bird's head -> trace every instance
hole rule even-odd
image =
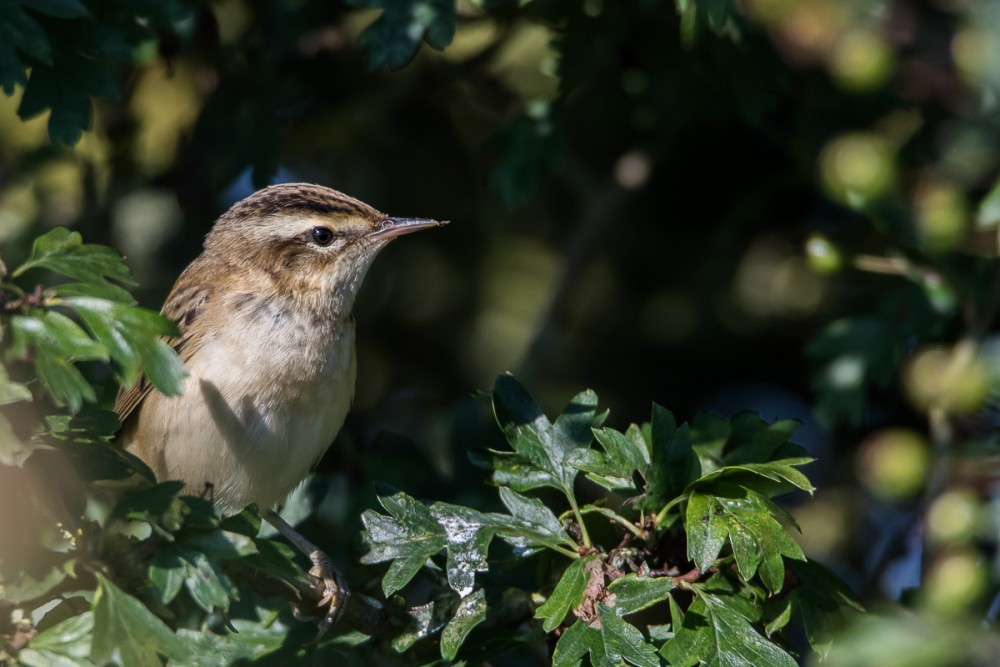
[[[268,187],[237,203],[218,220],[206,239],[205,252],[224,262],[238,274],[248,276],[265,274],[278,287],[297,293],[317,291],[325,296],[351,301],[376,254],[392,239],[402,235],[448,223],[429,219],[391,217],[358,200],[323,186],[301,183],[293,183]]]

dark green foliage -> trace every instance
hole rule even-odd
[[[425,567],[433,573],[443,566],[447,584],[459,597],[453,601],[455,620],[469,614],[464,626],[489,621],[492,612],[475,573],[489,571],[490,540],[497,535],[519,548],[514,557],[534,556],[539,549],[550,549],[571,560],[535,614],[547,633],[565,625],[555,650],[553,664],[574,664],[587,653],[594,665],[622,660],[634,665],[658,665],[657,650],[673,664],[695,664],[701,658],[713,664],[795,664],[791,655],[763,635],[763,601],[773,595],[782,600],[795,590],[786,583],[785,559],[806,560],[787,530],[792,518],[768,498],[796,489],[813,490],[797,467],[812,460],[805,457],[763,461],[753,455],[781,453],[792,430],[784,423],[768,425],[746,414],[731,423],[716,416],[699,417],[699,424],[711,420],[724,439],[710,444],[720,459],[743,461],[702,474],[695,446],[688,424],[678,426],[670,412],[654,405],[649,441],[643,440],[642,428],[633,426],[623,433],[599,426],[608,415],[596,413],[597,397],[592,391],[580,393],[554,422],[549,420],[520,384],[509,376],[500,376],[493,389],[494,412],[511,448],[475,458],[493,468],[493,480],[512,515],[483,513],[438,502],[425,505],[397,491],[379,497],[389,516],[366,512],[366,562],[393,561],[381,583],[387,596],[402,589]],[[619,480],[613,487],[642,500],[649,517],[623,506],[620,511],[577,501],[575,484],[579,471],[595,472]],[[636,612],[659,613],[659,624],[670,625],[669,604],[675,588],[696,594],[683,629],[665,642],[629,620]],[[592,541],[584,516],[595,516],[626,532],[626,539],[601,545]],[[557,489],[563,497],[565,531],[545,504],[519,493],[545,487]],[[839,598],[841,589],[816,594],[832,615],[854,600]],[[687,507],[682,516],[683,532],[672,526],[670,507]],[[689,554],[675,561],[662,558],[685,540]],[[442,656],[453,657],[455,648],[446,628],[442,637]],[[644,487],[624,488],[635,473],[647,480]],[[604,454],[593,448],[595,433],[604,445]],[[653,449],[649,461],[638,451]]]
[[[362,41],[369,50],[371,69],[378,69],[384,66],[394,69],[402,68],[414,57],[422,41],[440,51],[450,44],[454,37],[456,26],[456,8],[453,0],[350,0],[351,5],[382,10],[381,16],[363,33]]]
[[[52,142],[73,145],[92,124],[92,99],[96,97],[114,98],[120,94],[120,80],[123,67],[133,59],[136,48],[155,39],[158,31],[170,28],[188,14],[180,1],[145,2],[141,0],[117,0],[113,2],[81,2],[77,0],[11,0],[0,7],[0,87],[9,96],[17,84],[26,88],[18,112],[20,118],[27,119],[51,109],[48,127]]]

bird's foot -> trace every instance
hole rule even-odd
[[[350,591],[343,577],[333,564],[330,558],[322,550],[316,549],[307,554],[313,565],[308,574],[322,590],[322,596],[316,605],[323,615],[315,642],[322,638],[329,629],[342,617],[350,596]]]

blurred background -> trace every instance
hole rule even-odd
[[[224,0],[174,4],[150,39],[117,44],[112,10],[94,3],[91,42],[69,35],[54,53],[110,63],[96,75],[92,68],[0,97],[0,246],[7,265],[25,255],[34,235],[59,224],[123,251],[139,283],[139,302],[157,310],[180,271],[198,252],[211,223],[231,204],[270,182],[309,181],[339,189],[390,214],[452,220],[451,226],[394,242],[376,261],[357,304],[359,374],[354,413],[305,494],[319,506],[311,522],[342,562],[354,562],[359,511],[374,504],[374,481],[387,481],[417,496],[481,506],[496,503],[464,450],[498,441],[480,393],[499,372],[513,371],[552,415],[581,388],[595,388],[615,427],[646,420],[653,400],[687,420],[702,408],[729,414],[745,409],[804,422],[798,438],[820,460],[807,470],[820,490],[794,507],[807,553],[834,566],[867,601],[899,598],[910,586],[942,578],[935,602],[955,611],[988,606],[994,584],[993,445],[987,407],[995,363],[989,336],[996,314],[1000,151],[1000,3],[990,0],[717,0],[544,0],[441,3]]]

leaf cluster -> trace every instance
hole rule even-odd
[[[788,440],[797,425],[788,421],[769,424],[746,412],[731,420],[705,413],[680,426],[670,412],[656,405],[649,423],[619,431],[603,426],[607,413],[597,412],[597,396],[590,390],[577,395],[553,422],[514,378],[499,376],[492,392],[493,411],[511,449],[473,451],[473,460],[490,469],[505,512],[489,512],[438,502],[427,505],[396,490],[384,489],[378,499],[387,513],[365,512],[365,563],[390,562],[381,584],[385,596],[398,595],[421,573],[434,587],[430,612],[396,642],[398,651],[439,632],[441,657],[454,660],[467,636],[479,626],[496,630],[508,617],[514,592],[497,583],[496,569],[547,552],[553,586],[532,591],[531,613],[545,633],[557,633],[552,664],[575,665],[588,655],[591,664],[676,665],[715,664],[797,664],[781,630],[798,618],[814,647],[824,648],[833,621],[856,603],[847,588],[820,565],[809,563],[788,530],[796,523],[772,498],[788,493],[814,489],[798,468],[812,460]],[[495,536],[510,551],[491,549]],[[588,492],[596,498],[582,503],[579,494]],[[533,495],[546,488],[557,494]]]
[[[118,98],[120,91],[119,81],[123,67],[134,59],[137,47],[156,39],[159,30],[167,29],[187,15],[187,11],[179,0],[144,2],[140,0],[119,0],[115,2],[84,2],[80,0],[11,0],[0,5],[0,90],[11,96],[16,85],[25,88],[17,114],[24,120],[51,109],[48,127],[52,142],[74,145],[92,124],[92,97]]]

